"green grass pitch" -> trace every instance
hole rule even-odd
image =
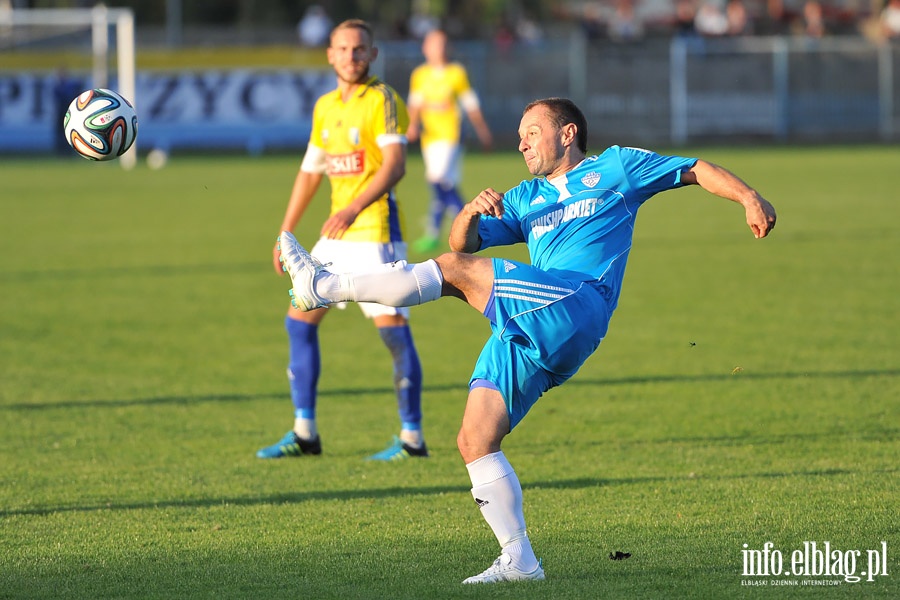
[[[356,306],[329,316],[322,330],[323,364],[318,412],[325,453],[321,457],[261,462],[253,454],[289,429],[293,416],[284,371],[288,354],[283,326],[289,280],[274,276],[270,255],[300,156],[175,156],[162,171],[74,160],[1,159],[0,172],[0,598],[256,598],[427,599],[466,598],[900,598],[900,477],[899,232],[900,148],[860,147],[707,148],[696,153],[732,169],[768,197],[779,211],[778,226],[768,240],[753,240],[740,207],[693,188],[659,195],[642,208],[621,302],[603,345],[569,384],[548,393],[503,445],[522,482],[530,536],[548,574],[545,582],[483,587],[460,586],[460,580],[489,566],[499,548],[475,506],[455,442],[471,367],[490,328],[478,313],[453,298],[413,309],[413,329],[425,370],[424,423],[431,459],[374,465],[362,459],[385,446],[398,427],[388,354]],[[887,548],[886,574],[852,584],[839,577],[750,577],[743,574],[743,550],[760,550],[771,541],[789,569],[791,553],[812,541],[843,552],[862,551],[856,571],[865,570],[866,551]],[[488,185],[504,190],[529,176],[518,154],[472,154],[466,159],[464,190],[469,197]],[[421,160],[414,152],[401,191],[409,236],[418,237],[428,198]],[[296,233],[305,244],[314,242],[327,204],[322,194]],[[525,258],[521,249],[500,249],[495,255]],[[807,580],[837,581],[840,585],[799,585]],[[608,559],[616,550],[633,555],[624,561]]]

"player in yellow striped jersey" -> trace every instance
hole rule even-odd
[[[311,254],[337,272],[404,260],[407,256],[401,228],[402,221],[395,195],[395,187],[405,173],[408,112],[402,100],[392,88],[369,73],[370,64],[377,56],[372,30],[367,22],[353,19],[338,24],[331,33],[326,55],[337,76],[337,89],[319,98],[314,107],[311,137],[293,187],[280,231],[293,231],[326,175],[331,185],[331,210]],[[295,412],[294,427],[277,443],[258,450],[260,459],[322,453],[315,416],[317,385],[320,369],[318,328],[329,308],[304,313],[291,307],[286,318],[290,349],[288,375]],[[421,366],[408,323],[409,309],[369,303],[360,305],[364,314],[372,319],[393,358],[395,386],[402,430],[387,449],[370,457],[379,461],[429,456],[421,431]],[[282,274],[280,245],[276,244],[272,254],[277,273]]]
[[[444,214],[449,212],[452,220],[463,206],[458,187],[460,183],[462,150],[461,141],[464,110],[485,149],[491,149],[492,134],[481,112],[478,96],[471,86],[465,67],[457,62],[451,62],[448,57],[448,37],[442,30],[433,30],[424,37],[422,48],[426,61],[411,73],[409,98],[410,124],[407,137],[411,143],[420,139],[426,171],[426,178],[432,189],[431,209],[424,236],[415,242],[416,249],[423,252],[436,249]]]

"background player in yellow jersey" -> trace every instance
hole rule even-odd
[[[433,30],[426,35],[423,41],[422,51],[426,61],[411,73],[409,103],[410,123],[407,137],[410,142],[420,140],[426,171],[426,179],[432,188],[432,205],[424,236],[415,242],[415,248],[422,252],[437,248],[444,214],[449,212],[452,220],[463,206],[458,187],[460,181],[462,118],[461,106],[466,113],[485,150],[491,148],[492,134],[481,112],[478,97],[470,84],[466,70],[460,63],[448,61],[448,36],[442,30]]]
[[[332,30],[327,51],[328,60],[337,75],[337,89],[319,98],[314,107],[311,137],[293,188],[280,231],[291,231],[296,227],[326,174],[331,186],[331,212],[311,253],[335,271],[357,269],[362,265],[376,265],[406,259],[406,247],[402,240],[401,218],[393,189],[405,173],[407,109],[393,88],[368,73],[370,65],[377,57],[372,30],[365,20],[344,20]],[[260,459],[322,453],[315,417],[317,384],[320,371],[318,328],[329,308],[303,312],[290,307],[286,320],[290,349],[288,374],[295,411],[294,427],[278,443],[258,450]],[[421,433],[421,366],[408,324],[409,309],[369,303],[360,305],[365,315],[372,319],[393,358],[395,387],[401,421],[401,433],[386,450],[369,457],[380,461],[429,456]],[[278,243],[272,252],[276,271],[282,275]]]

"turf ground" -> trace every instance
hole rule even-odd
[[[464,588],[460,580],[487,567],[499,549],[472,500],[455,443],[469,372],[489,329],[479,314],[453,299],[415,308],[412,323],[425,370],[425,430],[432,458],[398,464],[367,464],[362,457],[383,447],[398,428],[387,353],[356,307],[329,316],[321,335],[324,355],[319,414],[325,452],[322,457],[260,462],[253,453],[288,430],[293,416],[285,380],[286,344],[283,323],[289,281],[273,276],[270,253],[299,158],[175,157],[161,172],[74,160],[0,159],[0,598],[623,598],[900,598],[900,484],[900,353],[898,347],[900,149],[893,147],[706,149],[701,155],[730,167],[764,193],[779,209],[778,227],[767,241],[752,239],[740,208],[694,188],[660,195],[642,209],[622,298],[605,343],[570,383],[547,394],[503,445],[523,484],[530,535],[549,577],[544,583]],[[866,571],[867,550],[886,549],[886,573],[856,583],[825,576],[746,576],[742,550],[760,550],[771,540],[789,571],[792,552],[813,541],[850,557],[862,551],[854,572]],[[471,155],[466,164],[466,192],[512,186],[527,175],[517,154]],[[415,238],[426,205],[421,161],[413,156],[401,192],[406,200],[408,229]],[[297,231],[302,242],[313,242],[326,204],[320,201]],[[632,554],[627,560],[609,560],[616,550]]]

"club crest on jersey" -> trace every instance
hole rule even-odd
[[[359,128],[351,127],[348,132],[351,143],[355,146],[359,144],[360,140],[360,132]]]
[[[593,171],[591,171],[584,176],[581,181],[585,186],[593,188],[601,179],[601,174]]]

